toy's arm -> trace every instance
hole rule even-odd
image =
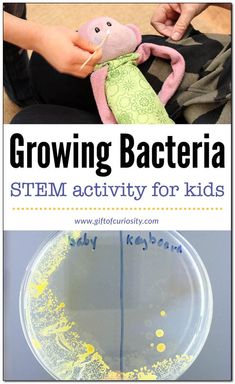
[[[107,103],[107,101],[105,93],[105,82],[107,75],[107,67],[103,67],[99,69],[92,73],[91,78],[91,83],[98,110],[102,121],[105,124],[117,124],[116,120],[114,116]]]
[[[139,53],[139,58],[137,64],[140,64],[146,61],[149,57],[151,55],[166,59],[171,60],[172,71],[163,84],[158,96],[163,104],[164,106],[173,95],[182,81],[185,71],[185,62],[183,56],[174,49],[173,48],[157,45],[150,43],[142,43],[138,48],[136,52]]]

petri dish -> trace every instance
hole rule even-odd
[[[20,295],[20,312],[22,325],[26,339],[34,355],[50,375],[58,380],[175,380],[190,367],[200,352],[206,340],[210,327],[213,308],[212,290],[206,269],[195,249],[178,232],[168,231],[64,231],[54,233],[39,249],[28,267],[22,283]]]

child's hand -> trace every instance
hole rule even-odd
[[[39,53],[54,67],[60,72],[83,78],[87,77],[93,71],[94,67],[100,59],[102,55],[101,49],[99,49],[85,67],[81,71],[81,66],[90,55],[95,51],[97,47],[81,38],[78,33],[67,28],[54,26],[42,26],[36,41],[35,50]]]
[[[180,40],[183,36],[187,28],[194,17],[198,15],[206,9],[210,4],[196,3],[174,3],[170,4],[163,4],[157,7],[152,17],[151,22],[152,26],[160,33],[166,36],[170,37],[174,40]]]

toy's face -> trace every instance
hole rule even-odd
[[[113,59],[128,53],[134,52],[136,48],[141,42],[141,36],[139,31],[137,27],[133,25],[123,25],[111,18],[107,17],[101,17],[92,20],[85,24],[81,26],[78,31],[81,36],[85,39],[91,42],[96,45],[99,45],[108,33],[108,36],[104,43],[102,47],[102,57],[101,62]]]

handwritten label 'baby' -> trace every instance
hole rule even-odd
[[[97,240],[97,236],[96,236],[89,238],[87,232],[85,232],[82,236],[78,238],[74,238],[70,236],[68,236],[69,243],[71,247],[84,247],[91,246],[92,250],[95,250],[96,248]]]

